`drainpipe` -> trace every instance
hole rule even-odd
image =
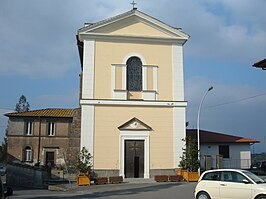
[[[41,116],[39,116],[39,128],[38,143],[38,150],[37,163],[40,164],[40,151],[41,137]]]

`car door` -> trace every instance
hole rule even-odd
[[[219,199],[219,192],[220,180],[221,172],[217,171],[213,171],[215,172],[209,172],[204,175],[201,180],[200,185],[200,190],[203,190],[209,194],[212,199]]]
[[[223,199],[251,199],[252,193],[252,184],[250,183],[245,183],[243,182],[244,178],[248,182],[250,181],[244,176],[240,173],[236,171],[225,171],[223,172],[222,172],[220,184],[220,198]]]

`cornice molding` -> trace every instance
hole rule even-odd
[[[105,100],[87,99],[81,99],[80,101],[80,105],[105,105],[124,106],[144,106],[163,107],[185,107],[187,106],[187,102],[185,101],[149,101],[127,100]]]

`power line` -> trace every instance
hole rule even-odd
[[[261,93],[263,94],[260,94],[252,96],[239,99],[226,102],[215,105],[205,107],[208,108],[214,108],[220,106],[226,105],[228,104],[237,103],[239,102],[248,100],[259,97],[264,96],[266,95],[266,93]]]

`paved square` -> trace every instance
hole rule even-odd
[[[14,194],[11,198],[27,198],[31,199],[35,198],[42,199],[49,199],[53,198],[57,199],[62,198],[77,198],[81,199],[86,198],[94,198],[119,199],[171,199],[175,198],[186,199],[194,199],[193,193],[196,183],[187,183],[184,182],[180,183],[150,183],[144,184],[124,183],[120,184],[98,185],[94,185],[90,187],[78,187],[74,186],[72,190],[69,190],[65,192],[52,191],[44,190],[15,190]]]

